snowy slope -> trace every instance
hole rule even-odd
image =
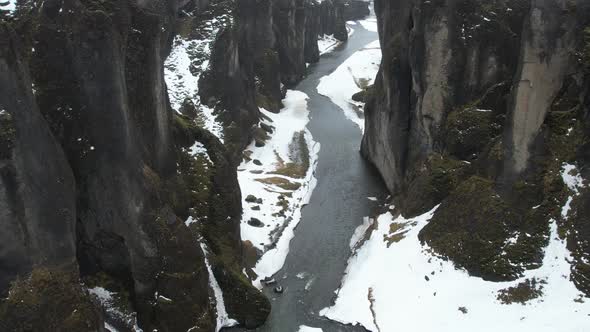
[[[294,229],[301,219],[301,208],[308,202],[316,183],[314,173],[320,146],[313,139],[306,126],[309,121],[309,110],[307,106],[307,95],[299,91],[289,90],[284,101],[285,107],[278,115],[261,109],[262,114],[272,121],[265,120],[266,124],[275,128],[269,139],[263,147],[256,147],[253,142],[246,150],[250,155],[250,160],[246,160],[238,167],[238,177],[242,193],[244,210],[241,227],[242,240],[249,241],[258,249],[264,253],[254,269],[260,278],[271,276],[281,268],[288,253],[290,240],[294,237]],[[309,167],[302,177],[295,177],[286,175],[276,174],[277,170],[283,165],[294,162],[292,154],[293,141],[299,137],[303,137],[308,150]],[[279,179],[284,180],[298,188],[291,190],[264,181],[269,179]],[[253,218],[259,220],[263,223],[263,227],[252,226],[247,222]],[[247,202],[248,195],[254,195],[257,199],[261,199],[261,203]],[[255,160],[259,161],[261,165],[256,165]],[[258,281],[254,284],[259,286]]]
[[[421,245],[418,239],[418,232],[427,224],[436,209],[410,220],[387,213],[377,217],[376,228],[365,243],[361,243],[360,248],[350,260],[342,285],[334,305],[321,311],[322,316],[344,323],[360,324],[372,331],[558,331],[590,331],[590,301],[581,294],[569,280],[571,257],[564,240],[559,238],[556,221],[550,220],[551,235],[549,244],[546,248],[542,267],[525,272],[525,276],[515,281],[496,283],[469,276],[465,271],[457,269],[452,263],[432,256],[426,247]],[[518,303],[504,304],[498,297],[500,291],[532,279],[537,281],[543,295],[522,304]],[[565,164],[562,175],[572,194],[576,195],[582,181],[580,177],[569,175],[574,166]],[[388,249],[385,239],[397,234],[403,238],[397,242],[393,241]],[[391,229],[397,230],[392,235]]]

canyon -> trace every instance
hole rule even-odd
[[[458,331],[486,328],[576,331],[586,326],[590,293],[590,36],[590,3],[584,0],[374,0],[105,0],[11,0],[0,4],[0,227],[0,331],[355,331],[432,330],[444,325]],[[488,321],[490,311],[498,312],[499,321]]]

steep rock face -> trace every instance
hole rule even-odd
[[[344,12],[344,17],[347,21],[350,20],[356,20],[361,19],[371,14],[369,9],[370,3],[369,1],[357,0],[349,0],[345,1]]]
[[[201,251],[184,225],[175,215],[169,200],[162,198],[160,181],[165,181],[175,174],[174,144],[171,135],[171,119],[163,75],[163,63],[170,46],[174,16],[168,4],[147,1],[135,3],[105,2],[47,1],[41,9],[40,24],[35,40],[35,55],[32,60],[39,102],[44,113],[65,150],[76,177],[77,187],[78,256],[83,274],[106,273],[124,284],[130,284],[141,327],[165,330],[187,329],[196,325],[197,313],[207,313],[208,318],[212,316],[208,298],[208,278]],[[156,292],[175,298],[176,304],[153,303]],[[185,292],[176,292],[175,284],[184,284]]]
[[[277,113],[282,107],[281,101],[284,96],[284,86],[293,86],[303,78],[306,72],[306,63],[319,61],[318,37],[324,34],[334,34],[337,39],[344,41],[348,38],[344,15],[344,2],[332,0],[320,2],[305,0],[254,1],[247,0],[235,3],[234,23],[220,32],[213,47],[210,67],[201,77],[199,84],[199,93],[201,101],[210,107],[218,110],[225,129],[226,143],[236,163],[241,160],[241,151],[251,142],[259,120],[258,106]]]
[[[18,275],[28,274],[35,266],[46,266],[64,269],[77,274],[75,219],[76,215],[74,178],[63,151],[49,129],[40,112],[32,92],[29,70],[24,54],[25,46],[21,44],[15,32],[7,26],[0,23],[0,128],[1,132],[0,161],[0,223],[3,230],[0,236],[0,294],[6,295],[9,283]]]
[[[510,280],[522,275],[524,270],[540,266],[547,240],[549,220],[559,220],[562,233],[581,234],[588,231],[580,220],[588,213],[580,203],[570,215],[561,215],[560,210],[569,195],[573,202],[581,202],[587,194],[575,193],[563,183],[560,175],[565,163],[587,168],[586,124],[579,119],[587,119],[587,67],[584,63],[590,40],[583,31],[588,27],[589,5],[583,1],[472,1],[407,1],[376,1],[375,5],[383,54],[383,62],[376,81],[374,93],[366,108],[366,130],[362,144],[362,152],[379,170],[391,192],[397,195],[396,204],[403,214],[409,217],[424,213],[442,202],[431,222],[420,232],[420,239],[428,244],[438,253],[449,258],[472,274],[488,280]],[[574,278],[579,288],[587,293],[587,263],[588,248],[583,237],[570,235],[568,245],[575,249]],[[506,246],[509,236],[525,232],[529,237]]]
[[[384,58],[376,83],[378,97],[371,101],[367,109],[367,134],[363,139],[362,151],[380,170],[389,189],[394,193],[403,190],[408,169],[424,161],[431,152],[442,149],[441,128],[447,114],[456,107],[470,103],[478,99],[491,87],[508,79],[516,67],[520,35],[519,22],[526,16],[526,1],[517,1],[511,4],[511,10],[488,21],[481,19],[488,8],[483,6],[481,2],[473,0],[454,2],[429,2],[401,1],[397,2],[375,1],[375,7],[379,22],[379,29]],[[492,8],[502,8],[503,2],[495,1]]]
[[[211,287],[213,277],[221,287],[228,315],[249,329],[261,325],[270,311],[270,303],[243,274],[240,226],[242,206],[236,171],[242,148],[248,144],[257,128],[259,105],[278,112],[284,92],[283,84],[293,84],[305,74],[305,61],[318,61],[317,38],[322,33],[339,33],[344,40],[347,36],[341,2],[300,2],[303,9],[289,7],[284,18],[292,29],[300,14],[312,24],[307,30],[303,23],[284,45],[278,42],[282,25],[276,21],[281,11],[275,1],[137,1],[51,0],[41,4],[22,2],[15,18],[1,17],[20,29],[18,37],[2,24],[0,63],[1,185],[0,189],[1,223],[6,229],[0,249],[0,289],[3,294],[16,276],[27,279],[12,286],[11,296],[0,304],[0,321],[11,329],[30,321],[14,317],[36,317],[31,324],[68,322],[65,330],[103,330],[102,316],[78,277],[95,293],[106,287],[111,298],[100,298],[106,321],[121,331],[132,331],[136,322],[145,330],[174,331],[182,330],[207,331],[215,329],[215,293]],[[217,35],[208,72],[202,76],[200,93],[203,101],[220,113],[226,128],[225,143],[196,124],[194,104],[183,103],[181,115],[172,111],[164,79],[164,64],[177,31],[189,30],[191,25],[178,24],[179,15],[194,23],[215,10],[221,10],[231,24]],[[56,305],[66,317],[48,317],[45,312]],[[69,315],[78,304],[84,314]],[[199,40],[202,31],[195,31],[188,35]],[[293,65],[296,70],[283,75],[284,68]],[[56,289],[63,290],[63,297],[55,296]],[[21,304],[11,310],[14,300]]]
[[[14,36],[2,30],[2,96],[2,164],[3,223],[7,229],[2,249],[2,293],[17,275],[25,276],[35,265],[70,270],[77,277],[79,263],[82,276],[92,287],[101,286],[117,292],[117,301],[137,312],[140,327],[149,330],[173,331],[182,330],[211,331],[215,326],[215,306],[211,300],[210,278],[199,241],[204,237],[215,252],[206,254],[215,264],[215,274],[226,276],[223,288],[234,289],[242,307],[234,310],[239,323],[252,327],[262,324],[269,310],[268,301],[241,276],[241,245],[239,231],[241,208],[235,166],[229,161],[224,146],[211,146],[211,154],[224,156],[212,160],[218,163],[208,196],[194,197],[193,178],[201,176],[184,149],[207,135],[189,137],[190,141],[183,141],[178,132],[186,131],[182,120],[171,112],[164,80],[164,65],[175,31],[176,9],[183,6],[175,2],[48,1],[21,22],[31,33],[32,46],[24,46],[18,50],[33,50],[30,59],[35,92],[34,97],[24,53],[17,55]],[[122,331],[133,329],[134,319],[121,320],[110,307],[106,319]],[[205,228],[189,229],[183,222],[190,215],[212,221]],[[201,12],[205,1],[184,4]],[[212,209],[203,211],[194,206],[203,203]]]
[[[511,114],[509,118],[505,145],[508,165],[506,171],[516,174],[521,174],[527,168],[531,155],[532,146],[539,133],[546,116],[564,83],[565,78],[575,70],[576,59],[571,55],[571,50],[575,49],[579,32],[575,30],[578,23],[575,4],[568,1],[533,1],[530,14],[525,22],[520,62],[514,89]]]

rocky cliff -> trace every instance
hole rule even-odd
[[[320,2],[304,0],[251,1],[247,0],[236,3],[233,23],[221,28],[211,54],[211,65],[199,79],[199,97],[208,107],[218,110],[225,129],[226,142],[236,161],[241,160],[241,152],[254,137],[260,142],[261,129],[257,127],[260,115],[257,107],[262,107],[270,111],[277,112],[282,108],[281,102],[287,87],[292,87],[305,76],[307,64],[319,61],[318,38],[324,34],[331,35],[342,41],[346,41],[348,37],[345,22],[344,1],[329,0]]]
[[[576,257],[572,265],[574,281],[580,290],[590,294],[587,258],[590,254],[587,238],[587,194],[563,180],[580,172],[587,179],[588,160],[587,154],[589,103],[588,65],[590,6],[586,1],[534,0],[389,1],[377,0],[375,4],[383,53],[383,62],[376,81],[373,97],[366,106],[366,131],[362,144],[362,154],[377,167],[391,192],[396,195],[396,204],[403,214],[410,217],[423,213],[440,204],[432,220],[419,237],[439,254],[449,258],[472,274],[490,280],[511,280],[540,264],[549,233],[549,224],[555,220]],[[570,202],[578,207],[569,211]]]
[[[210,331],[235,322],[250,329],[263,323],[270,310],[270,302],[250,284],[243,272],[240,227],[242,208],[236,169],[243,147],[260,134],[258,106],[278,112],[285,86],[293,85],[305,75],[306,62],[318,61],[317,39],[320,34],[333,33],[343,39],[347,38],[343,1],[209,1],[205,0],[135,1],[51,0],[43,2],[20,1],[15,13],[0,15],[0,224],[4,230],[0,236],[0,294],[9,296],[0,303],[0,330],[25,330],[103,331],[105,323],[119,330]],[[201,116],[204,109],[216,113],[222,128],[219,137],[208,131]],[[189,94],[178,93],[177,79],[196,83],[188,87]],[[189,45],[187,58],[173,58],[179,44]],[[186,63],[187,77],[177,76],[177,68]]]

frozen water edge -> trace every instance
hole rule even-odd
[[[320,147],[306,127],[309,120],[309,110],[307,106],[308,95],[299,91],[289,90],[284,101],[285,108],[276,114],[261,109],[262,114],[272,120],[264,123],[270,126],[274,126],[274,131],[263,147],[256,147],[253,142],[245,151],[251,151],[250,157],[253,161],[244,161],[239,167],[238,177],[242,193],[244,210],[241,228],[242,240],[251,242],[254,247],[264,253],[253,270],[260,278],[253,282],[255,286],[260,287],[260,279],[273,275],[282,268],[289,250],[289,244],[294,235],[294,231],[301,218],[301,209],[308,203],[317,182],[314,176]],[[309,154],[309,167],[302,178],[295,178],[283,175],[274,174],[281,162],[284,164],[293,162],[291,154],[290,146],[297,135],[303,135]],[[296,190],[286,190],[272,184],[264,183],[260,181],[269,178],[281,178],[299,186]],[[253,218],[262,221],[264,227],[257,227],[247,224]],[[250,194],[263,201],[259,204],[246,201]],[[287,201],[287,207],[282,216],[278,215],[283,209],[284,203],[277,205],[283,201]],[[261,166],[254,164],[254,160],[260,161]]]
[[[556,221],[550,220],[550,239],[542,266],[538,269],[526,271],[523,277],[515,281],[496,283],[469,276],[467,272],[456,268],[451,262],[440,259],[430,254],[427,246],[422,246],[418,239],[418,233],[429,221],[437,208],[412,220],[386,213],[377,218],[376,227],[370,237],[349,260],[345,275],[333,306],[322,310],[320,314],[330,319],[347,324],[359,324],[372,331],[433,331],[437,330],[470,331],[586,331],[590,320],[590,301],[581,298],[581,294],[570,280],[570,253],[566,246],[566,241],[559,239]],[[542,296],[523,304],[503,304],[497,299],[498,291],[509,287],[513,287],[527,279],[544,280]],[[404,226],[398,232],[407,232],[404,238],[388,247],[383,236],[391,236],[389,226],[394,222]],[[465,314],[459,308],[465,308]]]
[[[331,74],[321,78],[320,82],[317,88],[319,93],[331,99],[331,101],[342,109],[346,117],[353,122],[364,132],[364,104],[352,100],[352,96],[373,84],[376,76],[378,72],[382,57],[379,40],[370,43],[360,50],[352,55]]]

